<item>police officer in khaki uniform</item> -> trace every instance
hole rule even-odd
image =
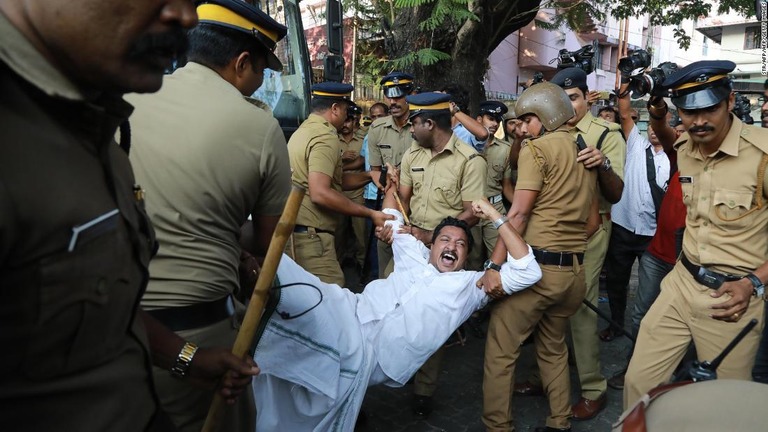
[[[580,160],[595,157],[589,153],[600,151],[605,156],[603,166],[598,170],[599,196],[599,207],[593,210],[591,217],[597,221],[598,229],[590,234],[584,261],[587,284],[586,300],[596,306],[599,292],[599,277],[608,246],[611,226],[610,217],[611,203],[619,202],[623,189],[623,169],[626,156],[626,144],[620,132],[620,125],[592,116],[587,99],[587,74],[579,68],[569,68],[556,73],[551,82],[563,88],[568,95],[574,108],[576,115],[568,121],[572,135],[576,137],[581,136],[588,148],[580,156]],[[579,376],[581,396],[573,408],[574,420],[585,420],[593,417],[606,407],[607,382],[601,371],[599,359],[598,316],[583,304],[571,318],[571,327],[574,355]],[[515,392],[521,395],[533,395],[542,393],[537,374],[533,373],[530,382],[516,385]]]
[[[472,226],[478,222],[471,209],[472,201],[484,196],[484,183],[487,169],[484,159],[472,148],[459,140],[451,131],[450,96],[442,93],[423,93],[406,97],[411,109],[411,131],[416,141],[403,157],[400,173],[400,193],[406,214],[410,215],[411,233],[428,246],[431,242],[432,232],[444,217],[451,216],[463,220]],[[428,416],[432,408],[432,395],[435,391],[443,353],[442,348],[416,373],[414,387],[414,410],[417,415]]]
[[[361,109],[351,101],[347,117],[339,133],[339,141],[342,151],[342,168],[344,173],[363,173],[365,161],[361,153],[364,138],[364,134],[359,134],[359,120]],[[366,218],[353,217],[346,215],[340,215],[336,236],[336,252],[340,260],[344,261],[344,251],[351,245],[355,245],[352,250],[358,273],[362,271],[365,256],[366,230]],[[349,199],[364,206],[364,186],[351,190],[342,191]]]
[[[377,174],[388,163],[395,167],[399,167],[404,153],[409,149],[413,141],[410,131],[409,107],[406,98],[415,88],[413,75],[401,72],[392,72],[381,79],[380,84],[384,93],[385,102],[389,105],[389,115],[374,121],[368,131],[368,151],[373,180],[376,184],[379,180]],[[386,278],[391,272],[393,268],[393,263],[391,246],[384,242],[379,241],[377,246],[379,277]]]
[[[348,117],[349,97],[354,87],[348,84],[325,82],[312,86],[312,112],[309,117],[291,137],[288,146],[293,182],[307,189],[298,214],[292,239],[287,248],[288,253],[293,255],[295,261],[325,282],[344,286],[344,276],[336,256],[334,235],[340,214],[361,217],[370,217],[378,227],[392,217],[353,201],[342,193],[342,181],[345,189],[357,189],[367,184],[370,178],[367,174],[343,178],[342,148],[339,143],[338,133]]]
[[[238,326],[233,315],[232,294],[239,288],[238,267],[241,251],[240,228],[251,214],[254,237],[244,248],[253,256],[264,256],[286,201],[290,187],[290,169],[284,137],[278,123],[270,114],[244,99],[260,86],[265,66],[278,71],[283,67],[272,50],[288,30],[252,5],[235,0],[211,0],[198,6],[199,25],[189,32],[190,44],[187,64],[165,78],[163,88],[155,95],[130,95],[126,98],[136,106],[131,120],[133,148],[130,155],[138,181],[146,191],[148,212],[155,226],[160,247],[149,268],[150,280],[141,304],[149,314],[184,340],[186,344],[171,351],[172,345],[153,343],[153,348],[183,365],[190,356],[193,364],[201,358],[195,347],[232,349]],[[179,372],[169,373],[167,368],[155,367],[153,376],[163,407],[179,430],[196,432],[201,430],[213,393],[178,378]],[[237,405],[229,408],[223,417],[225,429],[235,431],[252,431],[256,422],[250,388]]]
[[[663,281],[660,294],[641,323],[635,350],[626,375],[624,394],[624,408],[631,406],[646,392],[669,378],[692,340],[700,360],[710,360],[717,356],[742,328],[744,323],[754,318],[760,321],[723,361],[717,371],[720,378],[749,380],[763,325],[763,284],[768,278],[768,208],[765,204],[768,194],[768,132],[758,127],[746,125],[730,113],[735,100],[728,74],[736,67],[731,61],[699,61],[682,68],[664,81],[687,132],[675,142],[684,202],[687,209],[686,227],[683,242],[683,251],[677,264]]]
[[[508,112],[507,106],[497,101],[480,102],[479,113],[477,120],[483,127],[487,128],[490,134],[481,154],[485,160],[488,168],[486,177],[485,192],[489,202],[502,214],[506,214],[503,201],[511,202],[514,191],[511,168],[509,164],[509,154],[512,146],[506,141],[496,138],[495,134],[503,120],[503,116]],[[477,249],[486,251],[482,256],[484,260],[490,257],[498,237],[498,231],[492,226],[492,221],[482,220],[473,229],[473,238]]]
[[[516,103],[515,112],[521,117],[523,130],[535,139],[525,142],[520,153],[519,176],[511,208],[508,214],[511,223],[530,245],[543,273],[542,279],[531,288],[511,295],[496,303],[491,312],[485,355],[483,390],[483,422],[489,431],[510,431],[514,429],[510,389],[514,382],[514,371],[521,344],[531,333],[535,334],[537,356],[551,411],[544,428],[535,430],[570,430],[570,386],[565,335],[569,317],[578,309],[586,290],[583,262],[587,239],[589,213],[596,194],[597,183],[595,170],[587,167],[603,164],[600,157],[582,165],[578,158],[579,149],[565,122],[575,114],[569,98],[559,86],[551,83],[539,83],[526,90]],[[491,268],[478,283],[494,298],[503,299],[504,294],[488,275],[490,271],[498,275],[498,268]],[[498,242],[491,260],[496,263],[502,262],[507,250]]]

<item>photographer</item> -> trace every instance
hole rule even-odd
[[[634,260],[639,260],[655,233],[658,210],[666,189],[670,171],[670,163],[652,127],[648,126],[648,139],[640,135],[636,122],[637,113],[631,106],[629,91],[631,80],[629,75],[631,71],[621,67],[622,81],[619,92],[618,105],[622,130],[627,139],[627,154],[624,172],[625,187],[620,201],[612,207],[612,228],[606,260],[607,280],[607,289],[612,319],[619,324],[624,324],[627,296],[627,289]],[[611,340],[619,334],[621,330],[609,327],[599,333],[602,340]],[[619,64],[625,63],[626,58]]]

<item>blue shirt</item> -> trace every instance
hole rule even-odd
[[[364,199],[369,200],[377,200],[377,193],[378,189],[374,183],[370,182],[365,186],[364,193]],[[365,161],[365,170],[370,171],[371,167],[370,167],[368,151],[368,134],[364,138],[363,145],[360,154],[364,157]]]
[[[478,152],[482,152],[485,144],[485,141],[478,140],[463,124],[458,123],[452,128],[454,134],[462,141],[475,148]]]

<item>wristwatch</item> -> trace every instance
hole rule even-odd
[[[497,272],[501,270],[501,266],[495,263],[490,259],[486,260],[483,266],[484,270],[492,269],[493,270],[497,271]]]
[[[601,167],[602,172],[606,172],[610,170],[612,166],[611,165],[610,159],[608,157],[604,157],[604,161]]]
[[[757,297],[763,297],[765,289],[763,282],[755,275],[753,273],[749,273],[744,277],[750,280],[754,287],[753,290],[753,295]]]
[[[186,342],[178,355],[174,364],[169,371],[171,375],[178,378],[184,378],[188,373],[193,358],[198,348],[194,343]]]

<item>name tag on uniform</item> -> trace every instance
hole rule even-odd
[[[382,144],[378,145],[379,148],[388,149],[392,148],[391,147],[391,145],[385,144]]]
[[[693,177],[689,176],[680,176],[679,179],[680,183],[683,184],[693,184]]]
[[[424,172],[424,168],[422,167],[412,167],[412,172]]]

